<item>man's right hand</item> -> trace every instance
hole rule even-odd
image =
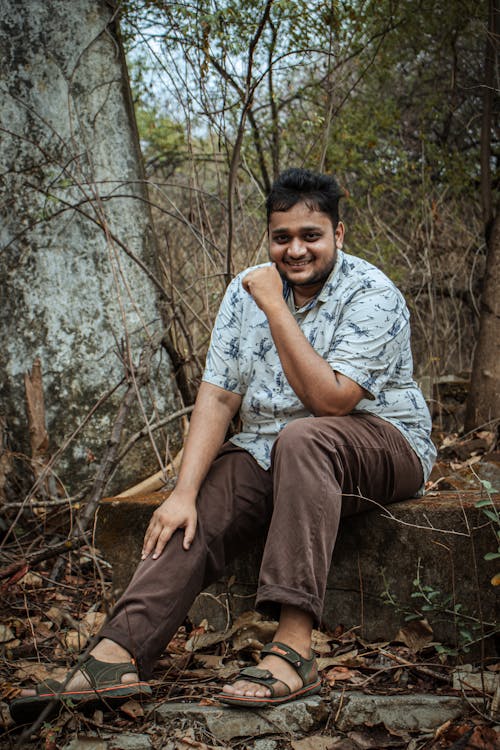
[[[155,510],[152,516],[145,535],[141,560],[152,554],[153,559],[158,559],[174,532],[179,529],[184,529],[183,548],[188,550],[194,538],[197,524],[196,498],[187,497],[176,490]]]

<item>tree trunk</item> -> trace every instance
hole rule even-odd
[[[491,231],[488,251],[481,306],[480,328],[473,366],[471,387],[467,403],[466,422],[465,426],[466,432],[484,425],[494,428],[493,420],[500,420],[500,258],[500,210],[498,212]]]
[[[493,106],[496,82],[495,77],[496,63],[498,56],[498,40],[500,28],[500,13],[499,0],[490,0],[488,4],[489,9],[488,28],[485,49],[485,59],[483,92],[483,104],[481,138],[481,199],[483,211],[484,231],[487,248],[486,268],[484,277],[481,304],[479,335],[473,362],[471,387],[467,403],[465,429],[469,431],[484,425],[495,429],[495,421],[500,421],[500,220],[500,205],[496,207],[496,219],[493,210],[493,204],[491,170],[491,136],[493,120]]]

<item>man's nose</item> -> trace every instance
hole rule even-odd
[[[295,258],[302,257],[306,253],[306,249],[305,245],[300,238],[292,238],[289,244],[288,251],[288,255],[289,255]]]

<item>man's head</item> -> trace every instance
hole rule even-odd
[[[312,298],[320,291],[335,265],[337,250],[342,247],[344,232],[343,224],[338,219],[338,202],[342,192],[333,178],[301,169],[290,169],[280,175],[274,184],[267,200],[269,243],[269,254],[281,276],[286,279],[293,289],[296,301],[301,303]]]
[[[305,203],[309,209],[321,212],[329,216],[334,230],[339,220],[338,204],[343,193],[335,179],[331,176],[300,168],[290,168],[281,173],[271,187],[266,203],[268,224],[272,212],[287,211],[299,202]]]

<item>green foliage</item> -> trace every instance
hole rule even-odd
[[[402,288],[412,306],[416,362],[419,375],[462,371],[470,366],[482,263],[479,149],[487,3],[470,0],[356,0],[350,3],[316,0],[305,6],[296,0],[193,0],[168,3],[163,0],[128,0],[122,6],[122,29],[127,46],[138,122],[150,178],[175,176],[186,187],[175,195],[177,218],[168,227],[188,256],[177,260],[183,277],[198,252],[209,262],[195,273],[223,273],[229,245],[234,272],[247,263],[265,260],[265,248],[261,248],[263,197],[274,176],[286,166],[297,165],[334,172],[349,196],[342,210],[349,229],[345,249],[376,263]],[[232,196],[232,242],[228,242],[228,194]],[[212,307],[206,307],[207,329],[212,324]],[[229,178],[235,158],[236,178]],[[206,291],[205,300],[211,299],[212,289]]]
[[[486,561],[500,560],[500,514],[493,500],[493,495],[496,491],[489,480],[480,479],[481,484],[487,496],[476,502],[475,507],[481,510],[486,517],[491,522],[497,543],[497,547],[496,551],[490,551],[483,556]],[[500,570],[491,580],[493,585],[497,585],[500,578]]]
[[[444,655],[456,656],[462,653],[468,653],[473,644],[498,631],[495,623],[481,622],[478,618],[467,612],[462,603],[454,601],[452,594],[447,594],[431,585],[424,583],[421,562],[419,558],[415,577],[412,583],[413,589],[411,595],[413,606],[400,602],[390,590],[384,575],[384,589],[381,593],[381,597],[386,605],[390,606],[403,616],[406,622],[417,620],[428,619],[431,624],[441,622],[453,622],[456,635],[456,643],[452,645],[448,644],[434,644],[437,652]]]

